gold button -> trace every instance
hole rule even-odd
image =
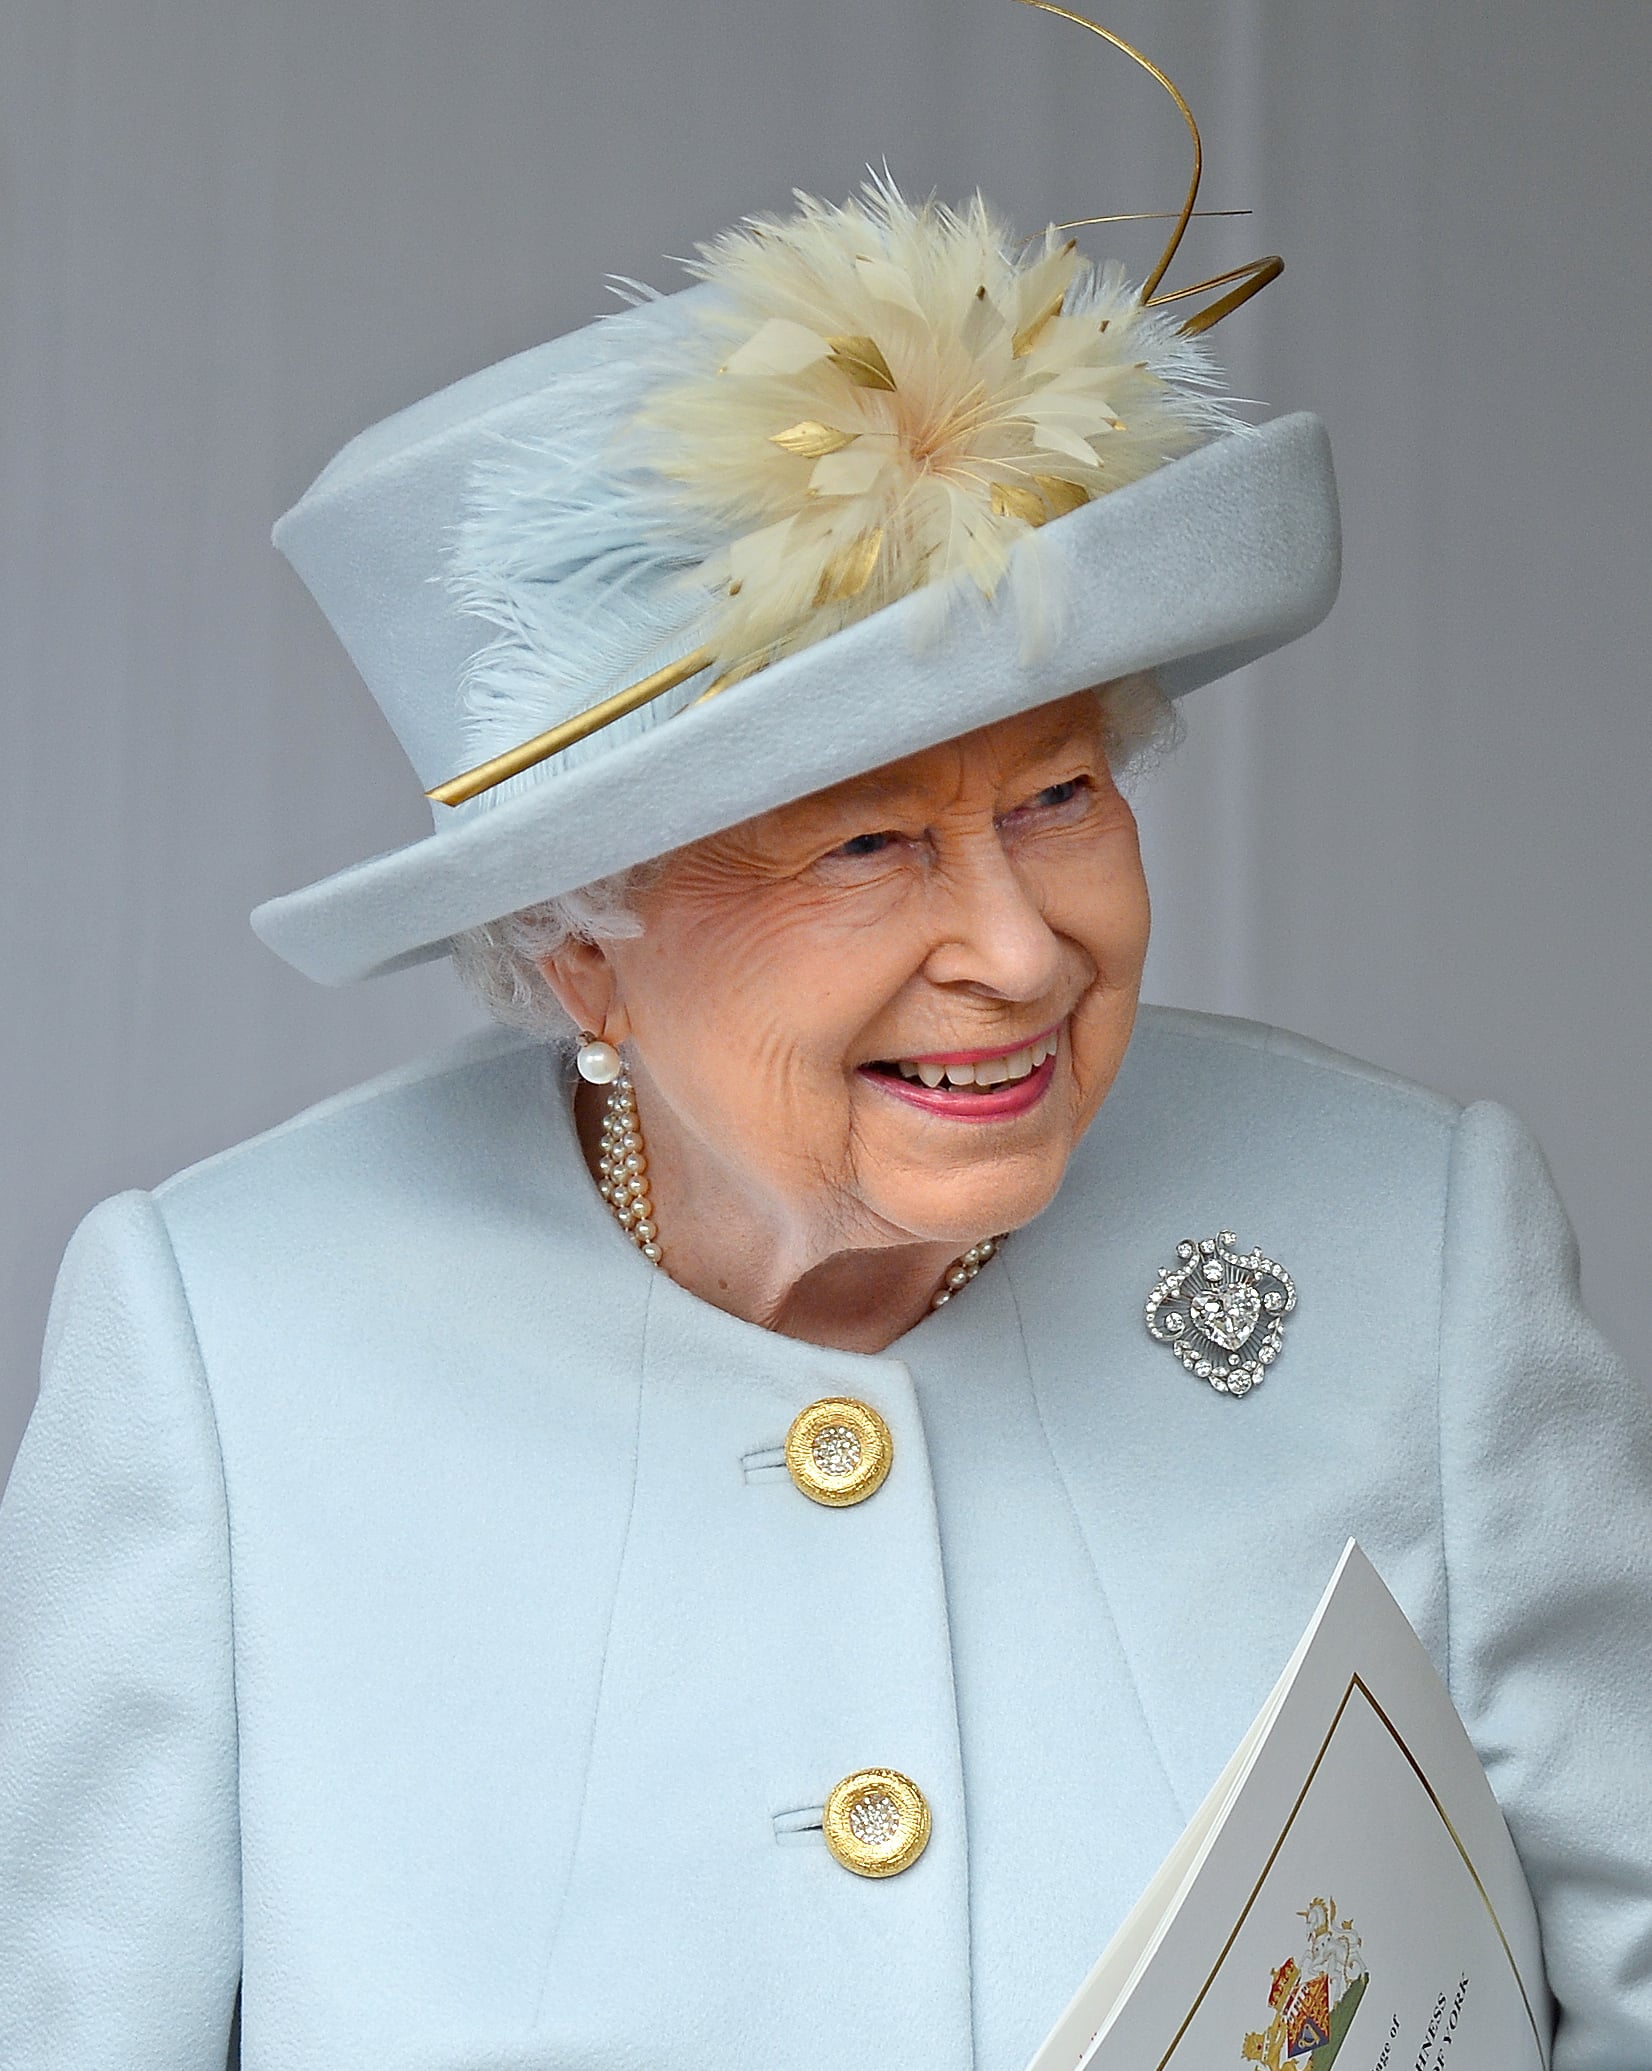
[[[840,1508],[860,1503],[882,1486],[894,1458],[892,1437],[882,1417],[868,1405],[852,1398],[827,1398],[809,1405],[795,1417],[787,1436],[785,1452],[788,1470],[798,1489],[816,1503]]]
[[[828,1848],[838,1862],[857,1875],[872,1878],[890,1877],[904,1871],[922,1855],[931,1835],[931,1813],[922,1792],[908,1777],[889,1769],[877,1768],[855,1772],[837,1784],[825,1804],[823,1827]]]

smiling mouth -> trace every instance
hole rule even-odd
[[[1030,1044],[1011,1052],[907,1058],[872,1062],[861,1069],[878,1076],[903,1080],[926,1089],[988,1094],[1029,1079],[1058,1051],[1060,1030],[1059,1026],[1034,1039]]]

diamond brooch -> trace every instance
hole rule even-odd
[[[1187,1371],[1219,1392],[1241,1397],[1260,1383],[1283,1346],[1284,1318],[1296,1308],[1295,1285],[1282,1267],[1256,1249],[1240,1254],[1233,1231],[1223,1230],[1214,1238],[1186,1239],[1177,1246],[1178,1266],[1162,1269],[1144,1310],[1149,1335],[1172,1349]]]

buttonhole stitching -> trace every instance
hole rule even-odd
[[[772,1820],[775,1840],[781,1845],[805,1843],[822,1834],[824,1823],[824,1805],[817,1805],[774,1814]]]

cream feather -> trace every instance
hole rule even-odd
[[[876,179],[842,208],[800,194],[794,216],[750,220],[703,248],[695,272],[719,290],[637,416],[635,456],[665,481],[684,521],[729,541],[696,574],[712,591],[709,639],[722,672],[737,672],[805,645],[920,589],[934,589],[931,628],[961,594],[996,594],[1019,547],[1038,526],[1135,480],[1235,423],[1206,354],[1159,311],[1145,310],[1118,268],[1096,271],[1056,229],[1022,246],[977,197],[963,211],[906,202],[889,181]],[[1062,603],[1023,565],[1013,586],[1028,648],[1047,645]]]

